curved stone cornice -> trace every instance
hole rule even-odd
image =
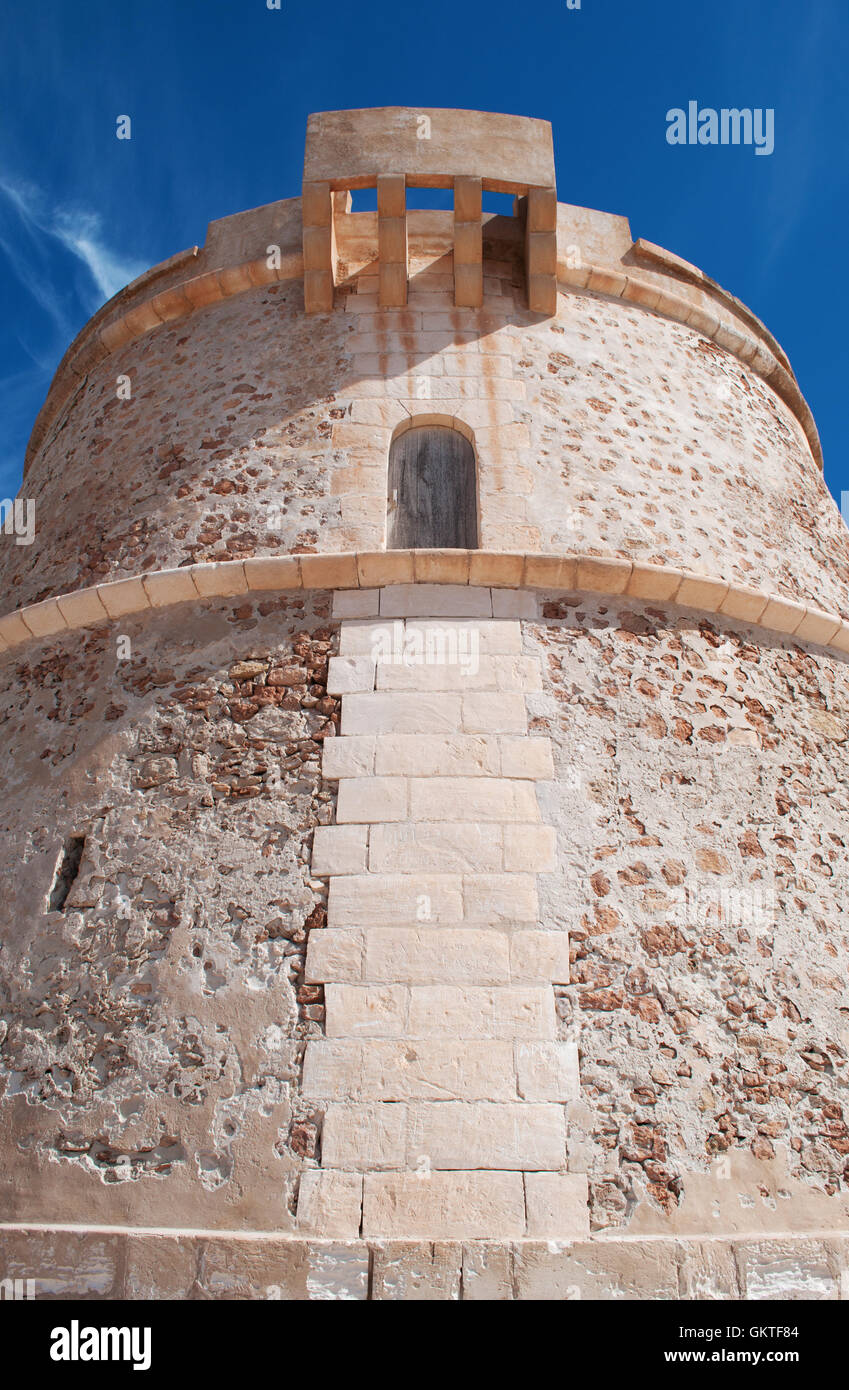
[[[27,643],[102,624],[147,611],[158,611],[183,603],[255,592],[307,589],[338,590],[427,583],[499,588],[557,590],[672,604],[746,623],[783,638],[792,637],[849,654],[849,623],[840,616],[766,592],[734,585],[717,577],[676,568],[587,554],[543,554],[450,550],[401,550],[375,552],[289,555],[197,564],[111,581],[22,607],[0,618],[0,651],[17,651]]]

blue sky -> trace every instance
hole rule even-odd
[[[563,201],[628,215],[634,236],[647,237],[693,261],[749,305],[783,343],[818,422],[832,492],[849,489],[846,449],[849,283],[844,264],[849,220],[849,164],[846,110],[849,33],[848,0],[582,0],[578,11],[559,0],[520,4],[496,0],[375,0],[367,7],[334,0],[269,9],[262,0],[7,0],[0,18],[0,69],[4,99],[0,154],[0,498],[18,490],[25,443],[58,361],[76,332],[101,303],[142,269],[204,238],[207,221],[299,192],[306,116],[310,111],[380,105],[469,107],[545,117],[553,122],[559,197]],[[666,112],[693,99],[705,106],[775,109],[775,152],[766,158],[745,147],[673,147],[666,143]],[[116,117],[132,116],[133,140],[115,139]]]

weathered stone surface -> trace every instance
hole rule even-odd
[[[333,599],[333,617],[338,620],[353,618],[367,618],[378,614],[379,608],[379,590],[362,588],[354,591],[335,591]]]
[[[456,1243],[431,1243],[414,1242],[402,1243],[393,1241],[382,1244],[375,1250],[372,1277],[372,1298],[378,1301],[458,1301],[461,1296],[462,1246]]]
[[[465,920],[470,923],[507,924],[536,922],[539,911],[536,881],[532,874],[465,875],[463,879],[464,905]]]
[[[366,986],[327,984],[325,991],[327,1002],[327,1034],[328,1038],[341,1037],[406,1037],[409,1006],[409,991],[401,986]]]
[[[369,777],[340,780],[338,791],[337,820],[341,825],[347,822],[363,823],[406,820],[408,816],[408,785],[406,779],[390,777]]]
[[[535,725],[553,740],[556,781],[536,783],[542,819],[557,828],[562,858],[557,874],[539,877],[540,921],[567,925],[573,960],[558,1003],[562,1037],[579,1039],[581,1100],[569,1136],[588,1171],[593,1230],[690,1234],[816,1231],[844,1222],[845,1113],[842,1079],[847,1064],[839,1009],[842,987],[835,965],[842,947],[826,925],[843,833],[832,790],[842,785],[844,670],[811,650],[757,646],[751,630],[728,620],[697,626],[689,616],[628,600],[583,602],[578,612],[556,595],[540,596],[544,618],[525,634],[553,671],[551,699],[535,708]],[[619,1096],[620,1122],[610,1131],[605,1103],[594,1087],[601,1082]],[[623,723],[635,733],[624,743],[610,734]],[[826,937],[807,931],[812,916],[820,919]],[[623,837],[611,830],[620,815],[630,828]],[[612,658],[620,673],[605,689]],[[799,1105],[818,1119],[803,1123]]]
[[[351,1171],[394,1170],[406,1168],[408,1119],[406,1106],[401,1104],[361,1103],[329,1106],[325,1115],[322,1138],[322,1163],[329,1168],[341,1168]]]
[[[565,1160],[565,1127],[562,1107],[557,1105],[478,1103],[447,1101],[408,1105],[407,1165],[412,1167],[424,1156],[431,1167],[441,1169],[484,1169],[530,1170],[559,1168]]]
[[[841,1299],[849,1245],[845,1236],[811,1240],[784,1237],[758,1241],[593,1241],[557,1238],[535,1241],[520,1234],[437,1242],[417,1236],[399,1239],[380,1235],[313,1239],[308,1236],[246,1238],[232,1233],[164,1234],[140,1231],[106,1237],[92,1230],[67,1231],[24,1228],[0,1231],[8,1279],[27,1281],[34,1271],[50,1269],[48,1277],[34,1276],[36,1299],[249,1299],[269,1301],[379,1299],[401,1301],[419,1299],[511,1300],[517,1297],[563,1301],[600,1300],[830,1300]],[[372,1182],[375,1212],[389,1195],[394,1207],[393,1223],[414,1225],[415,1183],[434,1182],[426,1203],[446,1195],[460,1207],[471,1194],[476,1214],[488,1202],[492,1230],[507,1208],[492,1199],[516,1191],[515,1183],[480,1185],[478,1177],[504,1179],[504,1174],[448,1174],[421,1169],[399,1193],[389,1175],[347,1175],[335,1170],[310,1170],[306,1175],[340,1196],[351,1191],[357,1206],[363,1182]],[[102,1279],[104,1242],[110,1247],[115,1277]],[[81,1271],[71,1280],[61,1262],[71,1253]],[[560,1175],[532,1174],[523,1181],[544,1184]],[[386,1179],[389,1192],[380,1192],[374,1177]],[[57,1259],[55,1279],[49,1260]]]
[[[492,931],[426,926],[422,929],[410,927],[374,928],[366,932],[363,977],[367,982],[394,982],[416,984],[442,983],[488,985],[509,984],[511,977],[510,950],[506,935]]]
[[[527,1234],[530,1239],[581,1239],[589,1236],[589,1215],[587,1201],[587,1181],[585,1176],[550,1172],[528,1172],[525,1181],[527,1212]]]
[[[538,664],[524,657],[479,655],[474,657],[463,653],[462,659],[420,664],[407,664],[379,661],[376,670],[376,689],[381,690],[420,691],[531,691],[540,689],[540,674]],[[352,668],[346,689],[369,689],[367,658],[346,658],[350,662],[360,661],[360,666]]]
[[[114,637],[107,628],[52,638],[17,664],[2,697],[5,723],[27,720],[31,733],[25,744],[7,740],[1,773],[6,809],[4,845],[15,858],[0,910],[2,945],[1,1129],[11,1139],[0,1162],[0,1215],[5,1220],[210,1229],[222,1225],[283,1232],[294,1228],[290,1204],[314,1123],[301,1107],[298,1044],[321,1029],[322,1003],[299,997],[309,934],[325,913],[324,886],[310,874],[312,827],[332,818],[332,793],[319,774],[323,735],[337,708],[324,702],[322,682],[333,643],[329,595],[244,595],[219,601],[202,619],[174,626],[174,609],[121,618],[132,656],[116,662]],[[79,864],[60,870],[73,836],[86,837]],[[67,875],[66,902],[48,910],[62,871]],[[75,1259],[67,1264],[81,1290],[86,1264]],[[291,684],[274,685],[276,671],[290,672]],[[31,789],[26,797],[10,794],[24,779]]]
[[[558,1170],[565,1158],[565,1127],[563,1109],[558,1105],[481,1103],[458,1101],[435,1102],[330,1104],[325,1115],[322,1152],[324,1166],[352,1171],[415,1170],[423,1165],[440,1170]],[[565,1212],[567,1197],[573,1208],[581,1189],[581,1180],[570,1176],[563,1185],[540,1189],[533,1216],[539,1235],[549,1212],[550,1224],[568,1224],[572,1234],[582,1234],[587,1224],[586,1179],[580,1204],[582,1220],[579,1231],[573,1215],[567,1223]]]
[[[504,861],[503,828],[496,824],[419,822],[415,824],[378,824],[371,827],[369,845],[369,870],[378,873],[452,873],[501,871]]]
[[[565,1102],[578,1099],[580,1095],[580,1083],[577,1045],[573,1042],[522,1042],[514,1044],[518,1094],[526,1101],[554,1101]]]
[[[492,589],[493,616],[497,618],[507,618],[514,619],[535,618],[538,614],[538,605],[535,593],[522,589]]]
[[[452,1041],[427,1041],[403,1042],[375,1040],[369,1042],[324,1040],[308,1042],[304,1068],[304,1091],[307,1096],[339,1100],[379,1100],[392,1101],[446,1099],[506,1101],[517,1099],[513,1051],[510,1042],[464,1040],[461,1053]],[[527,1099],[566,1099],[560,1096],[529,1095]]]
[[[505,655],[518,657],[522,655],[522,637],[520,623],[506,619],[445,618],[409,619],[404,623],[406,641],[414,652],[422,647],[425,652],[478,653],[482,656]]]
[[[504,737],[500,739],[501,753],[501,772],[503,777],[516,777],[528,779],[549,779],[554,776],[551,745],[548,739],[539,737],[525,738],[508,738]]]
[[[124,1239],[121,1235],[65,1230],[0,1229],[0,1264],[4,1279],[34,1281],[33,1292],[36,1299],[87,1300],[118,1298],[122,1293],[122,1271],[124,1259]],[[170,1274],[165,1260],[161,1278],[166,1282]]]
[[[356,187],[373,179],[377,168],[389,175],[407,176],[419,183],[441,183],[445,175],[446,150],[451,151],[451,165],[457,164],[456,175],[484,176],[498,184],[553,184],[554,168],[551,127],[546,121],[497,113],[437,108],[386,107],[314,113],[308,119],[305,154],[305,181],[325,180],[341,188]],[[429,139],[417,139],[421,116],[428,120]]]
[[[425,1038],[435,1037],[512,1039],[517,1038],[550,1038],[554,1036],[555,1025],[553,1001],[550,989],[525,987],[502,988],[461,987],[437,985],[414,987],[410,991],[409,1016],[409,1036]]]
[[[375,740],[373,736],[328,737],[324,742],[323,749],[322,772],[325,779],[330,780],[368,776],[375,770]]]
[[[346,655],[334,657],[330,660],[327,687],[330,694],[341,694],[358,691],[369,692],[375,688],[375,661],[367,655]]]
[[[380,617],[421,617],[433,619],[443,617],[488,618],[492,616],[492,601],[489,589],[450,585],[431,585],[419,583],[414,585],[388,586],[381,591],[380,602]]]
[[[366,870],[368,855],[368,828],[362,825],[318,826],[314,832],[311,862],[312,872],[317,875],[342,874],[356,874]]]
[[[553,984],[568,985],[571,980],[569,935],[563,931],[546,932],[533,930],[512,932],[510,943],[510,965],[511,977],[514,982],[548,981]]]
[[[376,659],[377,653],[384,649],[404,651],[404,634],[405,626],[403,620],[397,618],[394,622],[385,619],[381,621],[378,617],[370,617],[359,620],[348,620],[342,623],[340,633],[340,656],[345,658],[370,657]],[[375,590],[375,606],[379,600],[379,590]]]
[[[363,1236],[367,1239],[377,1236],[434,1239],[510,1238],[524,1235],[525,1210],[522,1174],[494,1172],[449,1173],[423,1170],[421,1174],[366,1174],[364,1184]]]
[[[742,1280],[746,1300],[806,1300],[834,1300],[846,1296],[825,1241],[803,1241],[786,1239],[782,1241],[756,1243],[743,1247]]]
[[[488,1243],[464,1244],[462,1262],[463,1292],[464,1301],[510,1301],[514,1298],[513,1285],[513,1246],[505,1243]]]
[[[503,836],[503,868],[509,872],[554,872],[557,867],[557,850],[556,833],[553,827],[521,824],[504,825]]]
[[[340,876],[331,879],[328,906],[328,923],[333,926],[355,926],[363,924],[391,926],[399,922],[460,922],[463,917],[463,879],[457,874],[375,874]],[[480,915],[474,920],[489,920]]]
[[[273,1238],[236,1241],[224,1235],[197,1242],[197,1271],[192,1297],[217,1301],[271,1300],[311,1297],[310,1279],[313,1269],[318,1269],[317,1287],[327,1287],[321,1271],[324,1262],[322,1248]],[[351,1255],[336,1250],[333,1265],[351,1265]],[[335,1247],[327,1246],[324,1250],[333,1251]]]
[[[164,1235],[157,1236],[145,1235],[129,1235],[126,1239],[123,1296],[133,1300],[183,1300],[195,1297],[196,1279],[199,1251],[199,1241],[189,1238]]]
[[[297,1221],[299,1230],[325,1238],[336,1237],[356,1238],[359,1233],[362,1208],[362,1180],[356,1173],[329,1170],[308,1170],[302,1174],[299,1186]]]
[[[509,779],[440,777],[427,779],[413,778],[409,780],[409,816],[413,821],[465,820],[477,822],[486,821],[503,821],[534,822],[540,817],[533,784]]]
[[[338,930],[331,928],[312,932],[308,944],[304,978],[307,983],[350,983],[364,980],[365,935],[360,931],[349,929]]]
[[[430,735],[380,736],[376,739],[375,758],[375,771],[382,775],[427,776],[498,776],[501,771],[503,753],[502,742],[492,735]]]
[[[308,1299],[318,1301],[365,1301],[368,1297],[369,1265],[369,1250],[364,1244],[355,1242],[333,1243],[322,1242],[313,1244],[309,1251],[309,1264],[306,1282],[306,1295]]]
[[[553,1242],[543,1245],[529,1241],[514,1248],[513,1262],[514,1296],[521,1300],[574,1301],[600,1299],[653,1300],[676,1300],[679,1296],[677,1251],[672,1243],[652,1243],[586,1242],[559,1246]]]
[[[454,733],[460,728],[461,696],[452,693],[421,694],[414,692],[377,692],[356,694],[345,699],[342,729],[344,735]],[[487,731],[482,727],[473,731]]]
[[[465,694],[462,698],[462,728],[467,733],[486,733],[515,734],[527,732],[527,715],[524,698],[516,693],[482,693]],[[443,699],[452,697],[443,695]]]

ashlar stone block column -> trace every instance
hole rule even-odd
[[[332,660],[328,689],[342,696],[342,735],[325,743],[324,775],[338,782],[337,824],[316,830],[312,870],[329,878],[328,925],[310,936],[306,978],[326,988],[326,1038],[308,1043],[304,1072],[304,1094],[324,1111],[321,1166],[303,1186],[299,1215],[317,1235],[322,1220],[336,1233],[379,1238],[578,1238],[587,1233],[586,1177],[569,1170],[564,1106],[579,1093],[576,1047],[558,1036],[553,985],[569,982],[569,935],[540,923],[536,876],[556,868],[555,831],[542,822],[534,783],[552,775],[550,743],[528,733],[525,693],[541,689],[539,662],[523,654],[520,621],[500,615],[503,591],[442,586],[401,587],[357,595],[353,603],[374,611],[342,621],[340,655]]]

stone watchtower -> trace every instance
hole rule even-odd
[[[0,548],[3,877],[0,977],[0,1275],[34,1277],[47,1292],[94,1297],[837,1297],[849,1280],[847,1079],[849,938],[846,919],[849,542],[821,475],[817,430],[782,349],[750,311],[691,264],[631,234],[626,219],[557,203],[550,127],[543,121],[472,112],[389,108],[310,117],[302,195],[210,224],[206,242],[152,269],[104,306],[67,351],[32,434],[22,495],[36,504],[36,542]],[[453,212],[416,209],[417,188],[453,187]],[[481,211],[490,191],[513,194],[512,217]],[[376,212],[352,211],[351,190],[376,187]]]

